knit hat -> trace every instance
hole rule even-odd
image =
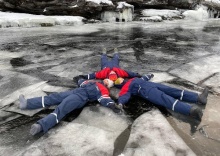
[[[109,74],[109,77],[108,78],[113,81],[115,81],[118,77],[116,73],[112,70]]]
[[[103,80],[105,85],[106,82],[108,88],[109,88],[113,87],[114,83],[112,80],[108,79],[105,79]]]
[[[119,85],[123,83],[124,79],[120,77],[116,79],[114,83],[115,85]]]

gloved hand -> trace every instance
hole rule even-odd
[[[124,109],[123,111],[123,105],[119,103],[120,104],[115,104],[115,106],[116,108],[121,110],[123,113]]]
[[[154,76],[154,74],[150,73],[145,75],[144,75],[148,80],[152,79]]]
[[[79,76],[75,76],[77,77],[73,77],[73,81],[77,84],[79,79]]]
[[[123,108],[122,104],[111,104],[110,103],[109,108],[113,110],[113,112],[114,112],[118,114],[120,114],[124,111]]]
[[[86,79],[87,81],[88,77],[87,75],[79,75],[75,77],[73,77],[73,81],[77,84],[78,84],[78,80],[81,79]]]
[[[155,75],[151,73],[149,74],[148,74],[150,78],[153,78],[154,76]]]
[[[86,79],[88,79],[88,75],[79,75],[79,78]]]

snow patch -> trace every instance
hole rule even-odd
[[[73,26],[78,25],[82,25],[84,17],[76,16],[51,16],[37,15],[21,13],[14,13],[4,12],[0,12],[0,28],[13,27],[34,27],[47,26],[64,25]]]
[[[198,20],[204,20],[209,18],[209,15],[207,11],[207,7],[202,6],[200,7],[196,10],[189,10],[184,12],[183,14],[185,17],[185,19]]]
[[[93,2],[97,4],[104,3],[109,5],[113,5],[112,1],[108,0],[86,0],[87,2],[91,1],[89,2]]]
[[[150,9],[146,9],[142,11],[142,15],[145,16],[149,17],[154,16],[158,16],[162,17],[167,18],[179,17],[181,15],[180,11],[176,10],[164,10]]]

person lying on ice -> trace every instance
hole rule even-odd
[[[101,57],[101,70],[87,75],[79,75],[79,77],[81,77],[85,79],[105,79],[107,78],[113,81],[115,81],[118,77],[129,78],[137,77],[141,77],[142,76],[137,73],[135,73],[130,71],[124,70],[119,67],[119,56],[117,48],[114,49],[114,55],[111,61],[108,61],[108,58],[106,53],[106,49],[104,47],[103,52],[103,53]]]
[[[45,133],[51,128],[60,122],[63,117],[75,109],[81,108],[82,107],[89,101],[93,101],[97,100],[100,104],[104,106],[112,109],[115,113],[118,113],[122,110],[119,110],[116,106],[114,101],[110,98],[108,89],[106,88],[109,88],[113,86],[113,81],[106,79],[103,80],[103,83],[97,82],[93,80],[89,80],[79,79],[78,82],[79,88],[74,89],[69,91],[58,93],[54,93],[47,96],[42,97],[38,97],[27,99],[25,99],[24,95],[20,95],[19,98],[20,105],[20,109],[24,110],[25,109],[34,109],[51,106],[54,105],[58,105],[57,107],[52,113],[45,117],[41,119],[31,126],[30,133],[30,134],[35,135],[42,131]]]
[[[196,105],[192,105],[192,106],[184,102],[183,101],[200,104],[202,105],[206,105],[207,101],[208,92],[208,88],[205,88],[201,94],[199,94],[192,92],[175,88],[174,88],[161,84],[148,81],[155,75],[151,74],[148,74],[150,75],[146,75],[141,78],[133,78],[126,81],[122,78],[119,78],[114,82],[116,87],[121,88],[120,93],[119,91],[118,105],[116,105],[122,107],[123,109],[123,105],[127,103],[131,96],[132,95],[137,95],[153,103],[154,104],[162,106],[175,112],[182,113],[180,114],[188,115],[200,121],[202,117],[203,113],[201,109],[197,106]]]

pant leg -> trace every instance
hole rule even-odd
[[[166,94],[176,99],[180,99],[178,100],[194,103],[196,103],[198,99],[198,94],[194,92],[186,91],[188,90],[183,90],[175,88],[161,84],[158,83],[156,86],[157,88]]]
[[[113,56],[112,61],[113,67],[119,67],[119,54],[117,53],[116,52]]]
[[[189,115],[191,107],[189,104],[182,102],[168,95],[161,91],[156,88],[151,88],[148,92],[144,94],[143,90],[142,92],[141,90],[141,96],[151,102],[157,105],[163,106],[166,107],[166,108],[185,115]]]
[[[68,96],[72,94],[73,94],[74,91],[72,90],[69,91],[57,93],[53,93],[47,96],[37,97],[29,99],[27,99],[27,109],[34,109],[46,107],[54,105],[57,105],[61,103],[63,99],[64,99]]]
[[[101,69],[103,69],[108,66],[108,58],[106,54],[102,54],[101,57]]]
[[[41,125],[43,129],[43,132],[46,133],[49,129],[53,127],[60,122],[61,119],[66,115],[72,111],[78,108],[80,108],[84,106],[86,104],[87,100],[84,100],[77,95],[75,94],[71,94],[73,95],[70,95],[63,100],[52,113],[43,118],[36,122]]]

